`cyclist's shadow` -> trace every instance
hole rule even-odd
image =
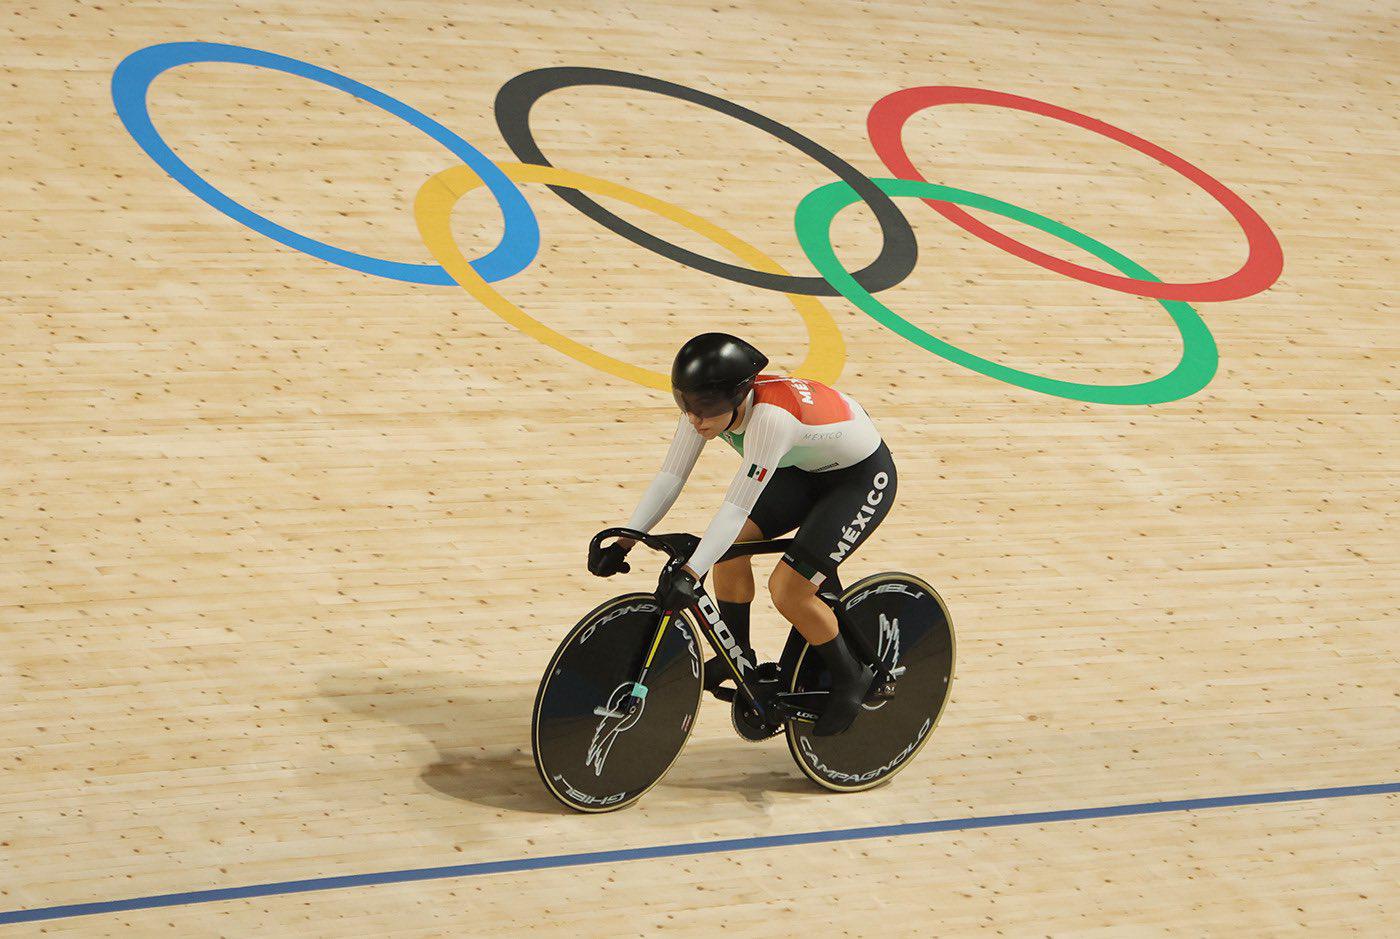
[[[436,749],[438,758],[424,767],[419,775],[424,786],[449,798],[518,811],[559,814],[564,810],[541,787],[528,745],[532,687],[500,683],[468,688],[462,674],[443,672],[357,673],[336,672],[323,674],[316,684],[323,697],[344,710],[362,716],[397,723],[418,733]]]

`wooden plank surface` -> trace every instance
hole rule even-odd
[[[1397,388],[1394,8],[1378,3],[643,3],[39,3],[4,20],[4,327],[0,329],[0,911],[305,878],[833,828],[1400,780],[1396,671]],[[939,586],[959,629],[958,683],[935,740],[892,785],[850,797],[813,790],[776,745],[746,746],[713,701],[669,777],[631,811],[595,818],[557,812],[530,765],[528,717],[539,674],[568,625],[617,588],[584,572],[586,539],[627,517],[659,461],[674,421],[670,397],[579,364],[512,328],[459,288],[411,285],[345,270],[281,246],[214,211],[165,175],[115,118],[109,77],[124,55],[158,42],[195,40],[262,48],[335,70],[414,105],[501,162],[512,159],[491,112],[496,88],[521,71],[561,63],[633,70],[714,92],[796,128],[872,176],[887,175],[866,137],[865,114],[883,94],[914,85],[970,85],[1021,94],[1087,113],[1163,146],[1222,180],[1265,217],[1284,247],[1284,274],[1268,292],[1197,306],[1219,344],[1219,374],[1192,398],[1144,407],[1085,404],[1009,386],[917,349],[838,298],[825,300],[849,350],[839,384],[869,409],[900,464],[900,504],[851,569],[911,568]],[[848,935],[1390,933],[1400,912],[1396,795],[540,871],[60,920],[42,928],[79,934],[282,935],[714,932],[785,936],[827,925]],[[210,63],[162,75],[149,95],[156,125],[182,159],[232,197],[305,235],[387,259],[428,263],[411,208],[422,181],[455,162],[438,144],[366,103],[292,75]],[[1212,198],[1148,157],[1075,127],[1011,110],[949,105],[913,117],[904,140],[928,178],[1026,207],[1100,239],[1166,280],[1211,280],[1246,257],[1241,231]],[[1012,367],[1082,382],[1135,383],[1169,371],[1182,352],[1173,321],[1156,302],[1075,282],[977,240],[913,200],[899,200],[920,241],[919,267],[880,300],[946,341]],[[728,229],[797,274],[813,274],[791,229],[795,204],[831,174],[773,138],[692,104],[601,87],[556,92],[536,107],[535,128],[553,163],[659,196]],[[807,354],[803,322],[782,295],[720,280],[663,259],[597,226],[540,185],[525,185],[544,236],[538,261],[497,289],[541,322],[623,361],[662,371],[684,337],[710,328],[743,333],[789,370]],[[665,528],[703,528],[736,464],[711,447]],[[497,243],[502,222],[486,193],[458,205],[453,228],[468,258]],[[873,215],[857,206],[833,227],[841,256],[854,268],[880,250]],[[644,229],[707,254],[717,249],[673,222],[608,202]],[[1055,238],[988,215],[986,221],[1044,251],[1099,264]],[[754,610],[759,650],[776,655],[786,628],[762,596]],[[621,587],[649,589],[656,568],[640,565]]]

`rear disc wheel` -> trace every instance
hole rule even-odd
[[[849,628],[857,633],[858,644],[866,647],[890,669],[903,667],[892,696],[868,695],[860,713],[846,733],[831,737],[816,737],[811,723],[788,721],[785,728],[790,751],[800,770],[818,785],[834,791],[855,792],[878,786],[908,765],[929,740],[948,700],[955,664],[955,637],[947,609],[936,590],[918,577],[894,572],[872,575],[844,590],[838,603]],[[792,692],[824,691],[830,689],[830,676],[810,645],[803,645],[790,679]]]

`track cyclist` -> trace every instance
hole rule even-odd
[[[820,587],[884,520],[895,498],[897,477],[892,455],[865,410],[853,398],[815,381],[761,373],[769,359],[744,340],[723,333],[706,333],[688,340],[675,356],[671,376],[674,397],[682,412],[663,464],[625,527],[649,533],[674,504],[707,442],[719,436],[739,453],[742,463],[720,507],[690,558],[662,587],[661,602],[666,609],[687,609],[696,604],[698,584],[712,567],[720,616],[742,649],[745,663],[756,662],[750,636],[750,607],[756,593],[750,556],[715,563],[736,542],[778,537],[797,529],[794,541],[768,579],[774,605],[820,655],[832,678],[831,694],[813,732],[819,736],[837,735],[850,728],[873,681],[873,672],[857,660],[838,631],[836,616],[816,595]],[[619,539],[589,555],[589,571],[607,577],[630,569],[625,559],[635,541]],[[704,666],[704,688],[713,690],[730,677],[728,663],[714,655]]]

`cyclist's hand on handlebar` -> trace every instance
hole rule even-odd
[[[619,539],[607,547],[594,548],[591,544],[587,562],[588,571],[596,576],[610,577],[620,573],[629,573],[631,569],[625,558],[634,542],[629,539]]]
[[[663,610],[685,610],[696,604],[700,596],[700,588],[698,580],[686,566],[675,570],[666,582],[660,583],[659,596]]]

